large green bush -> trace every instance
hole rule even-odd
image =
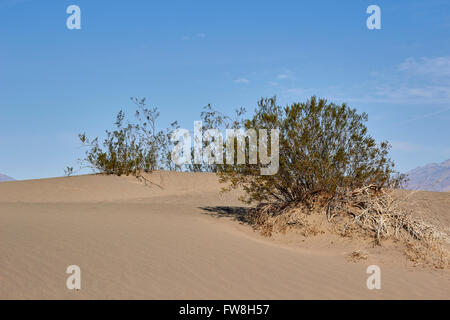
[[[397,186],[403,178],[395,173],[393,164],[388,155],[390,147],[388,142],[377,143],[368,133],[365,123],[368,118],[366,113],[360,114],[345,104],[337,105],[314,97],[303,103],[296,103],[283,107],[277,104],[276,98],[261,99],[253,115],[248,119],[241,121],[241,125],[247,129],[279,129],[279,171],[274,175],[260,175],[261,164],[251,165],[221,165],[217,170],[222,182],[230,183],[230,188],[243,188],[246,193],[245,201],[260,203],[266,202],[276,203],[307,202],[319,194],[331,198],[343,191],[369,185],[375,185],[380,188],[388,188]]]

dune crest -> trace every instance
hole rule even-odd
[[[191,194],[218,193],[222,187],[214,174],[206,173],[187,173],[156,171],[152,173],[144,175],[144,179],[139,179],[133,176],[95,175],[89,175],[9,182],[0,185],[0,202],[19,202],[42,203],[69,202],[94,202],[131,200]]]

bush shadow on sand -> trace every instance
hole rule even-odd
[[[253,224],[250,219],[250,208],[237,206],[208,206],[206,207],[199,207],[202,211],[202,213],[213,217],[220,218],[230,218],[235,221],[237,221],[242,224],[252,225]]]

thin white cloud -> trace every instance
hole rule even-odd
[[[423,58],[408,58],[393,68],[382,71],[374,71],[369,74],[373,77],[364,83],[356,84],[351,87],[342,87],[339,92],[340,94],[348,97],[345,101],[397,104],[421,104],[425,106],[432,104],[447,104],[450,100],[450,56],[441,56],[443,57]],[[354,93],[359,91],[359,95]]]
[[[289,70],[286,71],[277,75],[276,78],[282,80],[291,80],[295,79],[295,76],[293,72]]]
[[[189,39],[193,38],[191,39],[198,38],[202,39],[206,37],[206,34],[204,33],[198,33],[194,35],[184,35],[182,38],[182,40],[191,40]]]
[[[439,103],[444,103],[450,101],[450,86],[440,85],[425,84],[422,86],[414,85],[416,86],[409,86],[405,84],[401,84],[401,86],[391,85],[389,86],[385,85],[374,88],[372,96],[377,99],[389,101],[393,103],[424,103],[428,102]]]
[[[283,80],[293,77],[294,74],[288,70],[276,76],[280,95],[290,99],[292,98],[307,97],[313,94],[320,96],[325,96],[332,100],[354,103],[401,104],[422,105],[426,107],[430,105],[442,105],[446,106],[450,100],[450,56],[443,56],[439,57],[407,58],[395,65],[386,67],[384,70],[375,70],[369,72],[369,76],[366,81],[357,82],[345,85],[338,84],[324,87],[310,88],[296,87],[294,83],[292,87],[286,86]],[[435,114],[426,114],[425,117],[431,117]]]
[[[236,83],[245,84],[249,83],[249,80],[246,78],[240,78],[235,80]]]
[[[398,124],[405,124],[419,120],[436,116],[443,113],[450,111],[450,107],[448,107],[434,112],[428,113],[412,118]]]
[[[420,59],[410,58],[407,59],[397,67],[399,70],[409,72],[413,74],[420,75],[427,75],[441,77],[445,77],[450,76],[450,56],[444,56],[440,57],[428,58],[425,57]]]

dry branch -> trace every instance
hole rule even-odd
[[[349,237],[363,236],[364,238],[371,239],[379,246],[383,240],[391,239],[402,244],[409,259],[417,263],[422,262],[428,263],[440,268],[449,267],[449,255],[442,243],[449,240],[446,234],[436,226],[412,216],[412,212],[405,209],[404,202],[408,200],[411,194],[402,199],[393,195],[393,190],[380,188],[374,185],[370,185],[352,190],[344,190],[331,196],[317,194],[307,205],[303,203],[293,203],[289,205],[271,204],[261,205],[252,211],[252,220],[257,228],[265,235],[269,236],[275,232],[284,232],[292,228],[300,228],[304,230],[304,235],[317,234],[317,226],[311,224],[309,217],[314,213],[324,214],[333,231],[342,236]]]

